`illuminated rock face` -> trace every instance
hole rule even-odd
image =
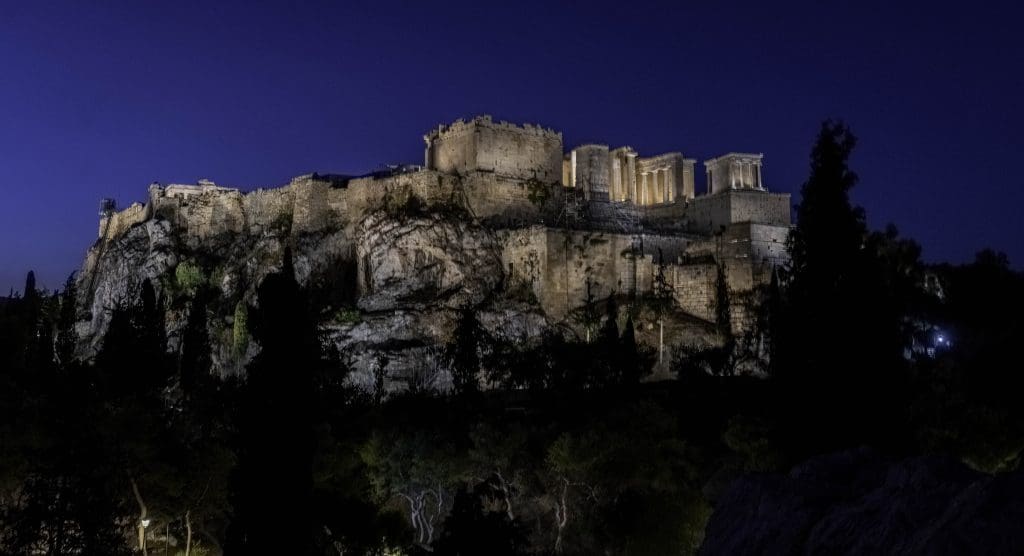
[[[460,309],[478,307],[503,281],[499,244],[485,230],[469,222],[450,219],[436,214],[402,220],[391,219],[383,212],[366,217],[360,226],[357,260],[361,269],[359,287],[361,294],[358,303],[359,308],[367,312],[434,307]]]
[[[360,177],[308,174],[280,187],[243,192],[204,181],[195,185],[150,185],[147,200],[118,212],[108,203],[102,210],[99,234],[79,273],[81,354],[90,357],[103,339],[111,309],[148,279],[160,293],[182,295],[175,287],[175,268],[182,263],[196,265],[222,298],[209,322],[217,369],[226,373],[240,371],[252,353],[235,354],[228,344],[234,305],[255,302],[255,290],[266,275],[279,269],[285,248],[292,250],[296,280],[313,293],[337,346],[368,348],[354,365],[365,371],[375,358],[374,349],[389,350],[391,362],[422,360],[451,332],[454,310],[471,309],[490,316],[487,325],[525,341],[542,329],[584,335],[578,315],[588,299],[649,294],[659,283],[669,287],[676,307],[670,316],[638,315],[637,340],[647,345],[700,346],[722,341],[715,324],[718,268],[722,266],[730,293],[732,333],[744,332],[753,323],[761,286],[768,283],[775,267],[786,260],[784,245],[790,222],[789,195],[770,193],[763,186],[760,155],[733,154],[706,162],[712,191],[697,195],[694,183],[694,161],[677,152],[643,157],[630,148],[588,144],[565,152],[560,133],[536,126],[521,126],[482,117],[438,127],[426,135],[425,167],[403,165]],[[187,311],[170,312],[167,325],[173,348]],[[358,314],[359,325],[334,316]],[[403,354],[394,350],[399,344],[420,350]]]

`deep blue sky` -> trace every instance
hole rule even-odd
[[[423,132],[437,124],[482,112],[513,121],[535,122],[562,130],[568,147],[588,140],[631,145],[646,155],[676,149],[701,160],[729,151],[765,152],[765,185],[777,191],[797,192],[807,173],[809,149],[822,118],[841,116],[861,139],[852,164],[862,178],[852,197],[866,208],[872,227],[891,222],[923,244],[926,260],[966,261],[985,245],[1007,252],[1017,268],[1024,259],[1024,156],[1024,38],[1024,10],[1012,3],[814,2],[676,2],[661,4],[634,2],[408,2],[75,2],[3,2],[0,14],[0,289],[21,288],[26,270],[35,269],[42,285],[55,288],[78,266],[96,234],[98,199],[113,195],[122,206],[143,198],[150,181],[190,183],[205,176],[227,186],[274,186],[308,171],[360,173],[390,162],[421,162]]]

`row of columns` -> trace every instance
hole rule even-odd
[[[634,197],[634,201],[641,205],[646,205],[658,203],[672,202],[675,200],[674,173],[674,169],[670,166],[647,171],[641,173],[641,185],[640,194]]]
[[[759,189],[763,189],[761,177],[761,166],[759,162],[734,162],[730,172],[730,187],[734,189],[738,187],[743,187],[747,186]]]

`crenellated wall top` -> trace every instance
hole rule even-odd
[[[438,138],[456,136],[473,132],[477,129],[483,128],[501,131],[505,131],[549,139],[553,141],[561,142],[563,133],[541,126],[527,123],[521,125],[506,121],[494,121],[490,115],[480,115],[469,120],[459,119],[449,124],[442,124],[425,135],[424,140],[429,143]]]

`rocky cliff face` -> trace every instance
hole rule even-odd
[[[471,309],[491,335],[525,345],[550,331],[586,338],[594,329],[593,308],[609,296],[628,297],[638,343],[660,354],[659,376],[665,376],[673,347],[692,349],[721,344],[722,338],[715,321],[718,238],[647,235],[639,242],[633,233],[606,229],[616,221],[614,211],[586,221],[557,221],[566,193],[557,187],[553,198],[535,200],[528,184],[480,173],[464,177],[424,171],[385,176],[348,179],[312,175],[300,176],[284,187],[251,191],[186,189],[188,195],[168,194],[169,188],[151,187],[149,201],[101,218],[100,238],[90,251],[79,275],[81,356],[88,358],[98,353],[114,308],[138,298],[144,281],[150,282],[167,310],[168,349],[177,350],[197,291],[210,293],[206,317],[215,371],[222,374],[241,373],[260,347],[243,339],[245,307],[257,305],[256,291],[266,276],[281,269],[285,253],[290,251],[296,280],[308,291],[326,337],[352,367],[350,379],[360,384],[414,385],[445,389],[447,377],[440,354],[463,310]],[[723,254],[731,300],[734,332],[742,330],[748,312],[743,311],[769,265],[748,251]],[[653,311],[647,302],[660,283],[672,295],[672,309]],[[750,240],[727,243],[751,246]]]
[[[224,375],[241,372],[260,347],[254,344],[240,352],[234,344],[236,307],[257,304],[256,289],[267,275],[280,270],[286,249],[291,249],[296,279],[310,293],[330,348],[338,350],[350,367],[349,381],[372,390],[380,374],[389,390],[417,386],[445,390],[451,383],[439,348],[448,340],[462,309],[474,309],[482,325],[497,336],[528,342],[553,326],[535,304],[508,299],[501,259],[501,247],[495,234],[456,212],[390,213],[379,210],[342,229],[294,234],[283,217],[278,224],[248,233],[228,231],[207,235],[195,242],[184,227],[158,216],[131,227],[116,238],[101,240],[93,247],[79,276],[80,307],[79,352],[84,357],[93,357],[100,348],[114,308],[138,298],[143,282],[148,280],[167,309],[168,350],[176,350],[191,307],[190,298],[200,286],[213,289],[215,299],[208,307],[207,319],[215,371]]]
[[[364,219],[358,229],[357,255],[365,274],[361,279],[363,295],[359,299],[359,307],[368,313],[409,308],[441,307],[451,309],[461,309],[481,305],[503,281],[499,244],[484,228],[436,214],[398,220],[378,211]]]

